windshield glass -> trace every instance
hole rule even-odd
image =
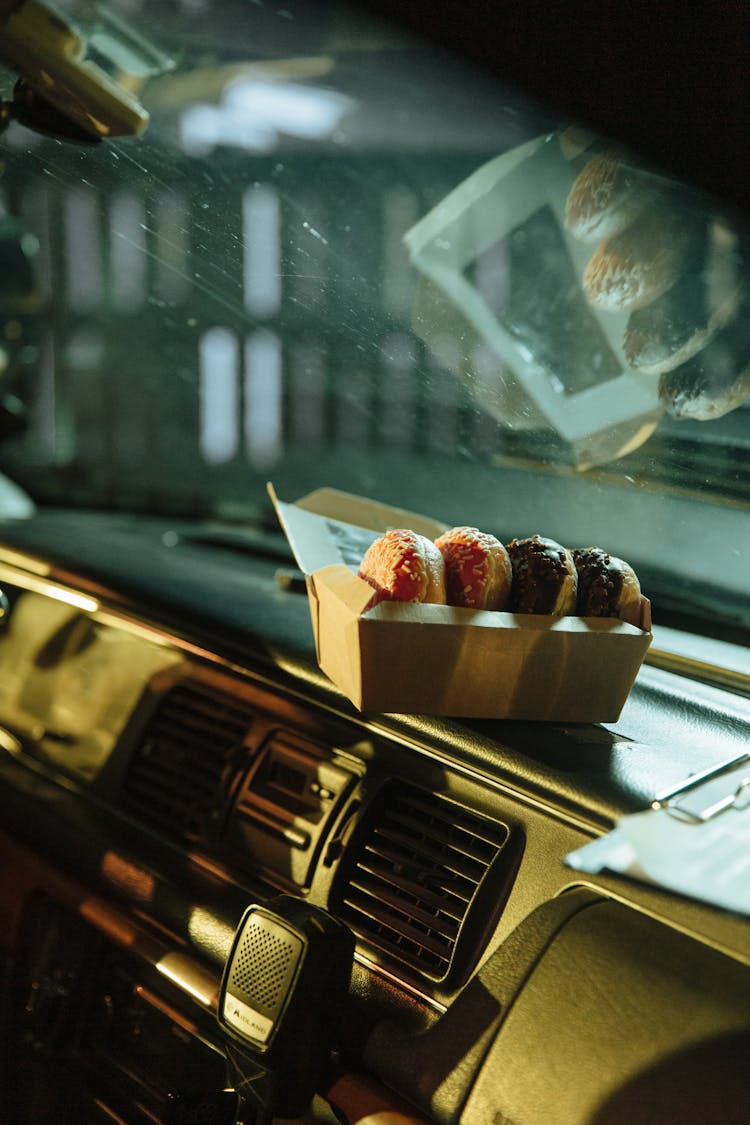
[[[596,543],[640,566],[670,608],[691,606],[736,622],[750,620],[743,544],[750,487],[748,416],[750,345],[743,224],[724,208],[459,60],[352,9],[323,3],[257,4],[122,0],[106,6],[82,2],[57,6],[62,20],[87,46],[87,57],[134,99],[132,132],[91,143],[26,103],[1,135],[3,431],[0,466],[39,503],[204,517],[248,524],[270,518],[265,482],[289,500],[325,484],[508,538],[540,533],[572,547]],[[18,104],[17,69],[7,59],[3,95]]]

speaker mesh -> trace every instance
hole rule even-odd
[[[269,1014],[273,1013],[286,992],[287,983],[294,969],[300,946],[294,935],[270,931],[261,920],[252,918],[246,928],[231,971],[228,987],[232,993],[244,995],[252,1006]]]

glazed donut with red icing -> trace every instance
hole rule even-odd
[[[651,202],[653,193],[648,190],[642,177],[622,155],[615,151],[600,152],[592,157],[578,176],[567,199],[565,225],[576,238],[586,241],[597,241],[617,235],[634,221]]]
[[[473,609],[502,610],[506,608],[510,594],[512,578],[512,569],[508,554],[503,544],[491,534],[482,532],[475,528],[462,526],[451,529],[438,538],[435,542],[443,557],[445,564],[447,599],[449,605]]]
[[[446,604],[445,568],[442,555],[436,546],[427,538],[407,529],[395,529],[387,532],[369,546],[359,569],[359,576],[371,585],[376,592],[372,605],[382,601],[419,602],[423,603]]]
[[[676,219],[668,213],[654,209],[645,213],[631,226],[617,235],[602,242],[587,265],[583,277],[584,293],[591,304],[605,311],[618,312],[637,310],[649,304],[666,292],[679,276],[679,268],[692,245],[687,232],[679,227]]]

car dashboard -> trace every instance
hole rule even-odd
[[[644,58],[666,34],[643,21],[648,50],[627,55],[623,98],[614,97],[605,22],[564,16],[564,29],[515,5],[489,28],[484,5],[435,6],[419,21],[414,5],[112,0],[0,2],[0,444],[0,715],[0,1121],[188,1125],[297,1121],[299,1125],[744,1125],[750,1118],[750,924],[747,916],[632,877],[583,873],[566,859],[691,776],[746,755],[750,730],[747,567],[750,251],[736,138],[743,136],[737,40],[712,10],[688,57],[721,34],[721,75],[698,88],[684,52],[649,107]],[[653,642],[616,722],[549,722],[361,711],[320,671],[305,581],[267,503],[268,478],[287,500],[327,487],[460,526],[472,522],[502,540],[538,533],[568,545],[596,542],[634,566],[653,609]],[[244,956],[246,919],[304,918],[351,949],[351,965],[318,954],[320,972],[290,985],[281,1034],[254,1072],[225,1023],[234,964],[270,1010],[292,978],[260,921],[261,955]],[[659,225],[676,253],[644,305],[597,306],[585,284],[598,249],[570,224],[570,200],[604,156],[606,199],[597,220],[626,219],[621,246],[649,271]],[[682,185],[649,164],[662,150],[660,120],[672,141],[671,173],[693,172]],[[747,862],[739,835],[728,843],[726,873]],[[635,147],[624,156],[568,116]],[[522,673],[539,698],[549,687],[534,661]],[[690,86],[684,122],[672,108],[680,82]],[[632,328],[646,321],[645,346],[631,354]],[[603,95],[581,78],[599,61]],[[378,8],[399,8],[397,24],[381,23]],[[482,669],[467,645],[463,667]]]
[[[347,925],[357,940],[351,979],[329,1065],[308,1116],[320,1121],[573,1122],[746,1120],[750,1093],[746,1063],[750,1022],[750,944],[746,919],[628,879],[579,875],[564,864],[566,854],[609,830],[618,816],[645,807],[655,792],[746,746],[750,706],[740,691],[688,678],[656,641],[619,722],[601,726],[450,720],[358,713],[320,673],[315,662],[307,601],[282,539],[267,534],[237,554],[196,523],[42,510],[28,520],[5,521],[0,534],[0,583],[7,601],[0,640],[0,722],[3,879],[3,1085],[7,1121],[232,1121],[224,1102],[230,1082],[216,1011],[223,968],[244,909],[287,896],[322,909]]]

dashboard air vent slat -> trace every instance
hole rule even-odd
[[[394,888],[381,885],[379,889],[379,903],[388,910],[392,918],[400,915],[403,920],[402,925],[417,931],[430,931],[440,940],[455,942],[461,920],[443,914],[438,907],[432,910],[421,905],[416,895],[409,903],[405,902],[404,895]],[[364,912],[368,912],[368,896],[371,896],[374,884],[364,884],[354,882],[352,886],[352,901],[359,900],[360,907]]]
[[[451,877],[455,880],[455,885],[464,884],[470,897],[477,883],[481,878],[491,857],[483,862],[479,862],[472,857],[468,857],[451,841],[444,848],[431,847],[428,841],[423,841],[421,852],[422,859],[439,865]],[[401,862],[409,858],[415,832],[420,832],[420,826],[415,824],[411,834],[382,832],[378,831],[373,842],[368,851],[386,861]]]
[[[410,893],[427,908],[438,911],[460,922],[466,911],[470,899],[456,895],[454,891],[443,888],[435,890],[404,877],[397,865],[395,870],[389,865],[378,866],[368,861],[361,864],[360,869],[363,877],[367,879],[368,886],[379,882],[385,894],[388,887],[392,887],[401,894]]]
[[[208,840],[214,833],[213,820],[223,804],[228,772],[242,748],[253,718],[252,710],[241,701],[207,684],[192,681],[174,686],[160,701],[131,760],[122,788],[122,802],[124,807],[170,834],[189,839]]]
[[[452,800],[404,785],[388,784],[381,790],[352,841],[334,888],[333,907],[378,960],[398,963],[435,982],[444,981],[456,968],[459,946],[470,929],[476,903],[489,884],[498,889],[488,913],[501,906],[501,890],[508,877],[508,865],[497,862],[509,839],[508,827],[456,804]],[[476,922],[480,931],[487,921],[484,917]]]

